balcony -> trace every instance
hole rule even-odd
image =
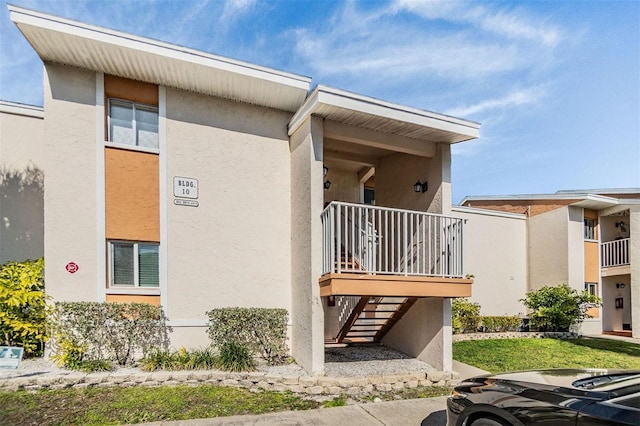
[[[463,278],[463,219],[420,212],[339,202],[331,202],[322,213],[323,247],[323,274],[320,280],[320,296],[331,296],[338,316],[335,332],[328,341],[378,342],[420,297],[467,297],[471,295],[472,280]]]
[[[466,297],[470,295],[471,280],[463,279],[463,219],[413,211],[339,202],[331,202],[322,213],[323,247],[323,275],[320,280],[322,296],[339,295],[427,297]]]
[[[629,238],[627,238],[606,242],[600,244],[601,251],[600,255],[601,259],[602,276],[609,276],[626,274],[630,273]]]

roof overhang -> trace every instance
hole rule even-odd
[[[10,17],[44,62],[57,63],[176,88],[291,112],[295,112],[303,103],[310,89],[310,78],[255,65],[171,44],[91,25],[9,5]]]
[[[594,194],[588,194],[570,193],[568,194],[535,194],[513,195],[503,196],[499,195],[493,196],[470,196],[466,197],[460,202],[460,206],[464,206],[466,203],[474,201],[493,201],[497,202],[506,201],[522,201],[541,202],[548,201],[552,202],[567,201],[567,205],[579,207],[594,210],[600,210],[623,204],[629,200],[620,199]]]
[[[4,113],[42,119],[44,118],[44,111],[42,107],[18,103],[5,101],[0,101],[0,113]]]
[[[325,86],[317,86],[289,123],[289,135],[293,134],[309,117],[313,115],[342,124],[429,142],[452,144],[478,138],[480,125],[478,123],[388,102]]]

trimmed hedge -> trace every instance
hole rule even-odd
[[[515,316],[481,316],[480,313],[481,306],[477,303],[471,302],[467,299],[463,298],[453,299],[452,306],[452,322],[454,334],[475,333],[492,333],[501,332],[518,331],[522,321],[521,317]]]
[[[288,349],[286,343],[286,337],[288,317],[287,309],[265,308],[245,308],[231,307],[210,310],[207,314],[210,320],[208,332],[214,347],[222,349],[225,344],[232,342],[245,346],[255,354],[261,356],[271,365],[282,363],[288,356]]]
[[[479,328],[481,332],[490,333],[518,331],[520,326],[522,322],[522,319],[516,316],[482,316],[480,320],[480,324]]]
[[[81,368],[83,363],[94,361],[114,361],[121,365],[131,364],[141,356],[143,357],[152,349],[168,349],[168,333],[172,330],[166,324],[166,319],[161,307],[141,303],[57,302],[52,316],[53,356],[62,364],[72,368]]]

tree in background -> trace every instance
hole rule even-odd
[[[42,258],[34,261],[8,262],[0,267],[0,341],[3,345],[23,347],[26,356],[37,356],[42,354],[43,343],[47,340],[46,325],[46,296],[44,290],[44,261]]]

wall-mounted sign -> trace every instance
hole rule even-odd
[[[173,193],[175,197],[193,199],[198,199],[198,180],[193,178],[180,177],[176,176],[173,179]]]
[[[79,265],[74,262],[70,262],[65,265],[65,269],[68,270],[66,271],[72,274],[76,273],[79,269]]]
[[[198,201],[192,200],[174,199],[174,204],[177,205],[183,206],[198,207],[199,205]]]

